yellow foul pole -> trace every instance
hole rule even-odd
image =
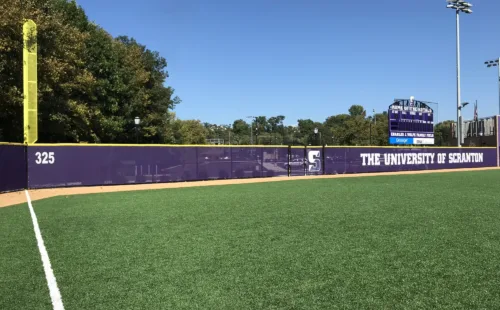
[[[38,91],[37,86],[37,35],[36,24],[31,20],[26,20],[23,26],[23,71],[24,117],[24,144],[32,144],[36,142],[38,138],[37,96]]]

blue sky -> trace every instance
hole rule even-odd
[[[455,14],[453,10],[446,9],[446,0],[381,0],[377,1],[285,0],[259,0],[245,1],[223,0],[153,0],[131,1],[78,0],[90,18],[113,35],[129,35],[167,59],[170,78],[166,81],[183,101],[175,110],[178,117],[222,124],[251,115],[286,115],[286,124],[294,125],[298,119],[310,118],[316,121],[324,121],[327,116],[346,112],[351,104],[361,104],[369,111],[384,111],[395,98],[408,98],[413,95],[418,100],[439,102],[439,120],[456,118],[456,91]],[[473,15],[461,14],[461,31],[462,101],[478,101],[479,117],[498,114],[498,97],[497,70],[483,66],[484,61],[500,57],[499,20],[500,1],[473,0]],[[466,118],[472,118],[473,109],[470,105],[464,112]]]

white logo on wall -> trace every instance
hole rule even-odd
[[[308,171],[311,172],[320,172],[321,170],[321,162],[320,158],[321,156],[321,152],[318,150],[311,150],[309,151],[308,152]]]

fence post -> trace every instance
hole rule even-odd
[[[28,190],[29,188],[29,170],[28,166],[29,162],[28,153],[28,146],[26,143],[24,147],[25,172],[25,189]]]
[[[305,145],[304,148],[304,158],[303,162],[304,176],[307,176],[307,164],[308,160],[307,155],[307,145]]]
[[[287,168],[287,172],[289,178],[291,175],[290,159],[291,157],[291,145],[288,145],[288,149],[287,164],[288,162]]]
[[[230,164],[230,179],[233,179],[233,147],[231,146],[229,146]]]
[[[200,180],[199,177],[199,169],[198,164],[199,166],[199,160],[198,147],[195,147],[195,151],[196,163],[196,180]]]
[[[263,163],[264,161],[264,149],[262,146],[260,149],[260,163],[261,167],[260,172],[260,176],[261,178],[264,177],[263,169],[264,169]]]
[[[323,175],[327,174],[326,173],[325,158],[325,144],[323,144],[322,147],[322,165]]]
[[[497,156],[497,167],[500,167],[500,116],[498,116],[495,118],[496,132],[496,138],[497,142],[496,146]]]

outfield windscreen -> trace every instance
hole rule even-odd
[[[277,176],[296,176],[334,174],[383,172],[466,168],[497,167],[497,148],[402,148],[310,147],[244,147],[136,146],[30,146],[28,149],[29,187],[33,188],[154,183],[223,179],[272,177]]]
[[[12,145],[2,144],[0,147],[0,192],[5,192],[22,190],[27,187],[26,180],[27,176],[25,152],[25,146],[21,145]]]

